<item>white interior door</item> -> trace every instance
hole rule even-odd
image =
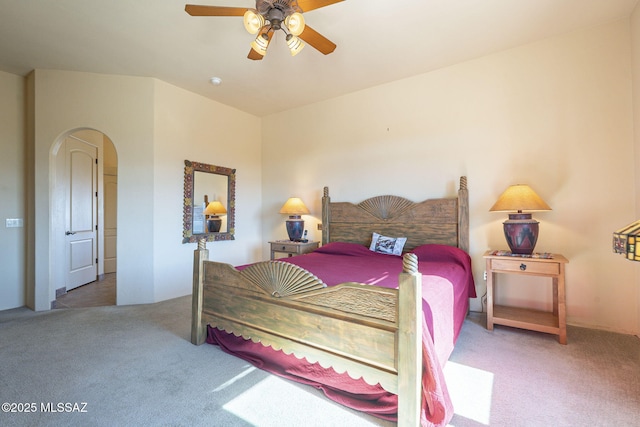
[[[96,280],[97,276],[97,170],[96,162],[98,148],[72,137],[68,137],[65,142],[66,160],[66,226],[65,239],[67,274],[66,289],[70,290]]]
[[[116,251],[117,243],[116,239],[117,233],[117,175],[113,175],[105,173],[104,178],[104,264],[104,273],[112,273],[116,272],[116,259],[117,255]]]

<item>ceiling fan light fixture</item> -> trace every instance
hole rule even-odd
[[[303,16],[300,12],[295,12],[285,18],[285,25],[288,29],[290,33],[296,36],[300,35],[304,31],[305,25],[305,21]]]
[[[341,2],[345,0],[255,0],[255,7],[230,7],[187,4],[184,10],[191,16],[206,16],[221,17],[225,16],[242,17],[244,26],[248,33],[252,34],[255,38],[251,43],[251,48],[246,58],[252,60],[262,60],[273,37],[281,29],[285,36],[292,35],[285,39],[292,55],[296,55],[307,44],[322,54],[327,55],[333,52],[337,46],[321,34],[306,25],[303,13]]]
[[[289,48],[292,56],[296,55],[304,48],[305,44],[301,39],[294,35],[290,34],[289,33],[286,37],[286,41]]]
[[[257,11],[253,9],[248,9],[245,13],[243,19],[244,26],[247,31],[251,34],[255,34],[265,25],[265,20],[263,16],[257,13]]]
[[[255,40],[251,43],[251,47],[258,53],[263,56],[266,55],[267,48],[269,44],[270,41],[268,35],[265,33],[258,35]]]

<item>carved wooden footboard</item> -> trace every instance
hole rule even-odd
[[[208,261],[209,253],[203,240],[199,242],[194,258],[192,324],[191,341],[198,346],[206,340],[206,324],[250,339],[319,364],[324,367],[332,367],[338,372],[348,372],[352,378],[362,378],[369,384],[379,384],[388,391],[398,395],[398,426],[419,426],[421,413],[422,347],[422,276],[417,270],[417,257],[413,254],[404,254],[398,290],[347,282],[330,288],[311,273],[295,265],[278,261],[269,261],[255,264],[241,270],[227,264]],[[326,187],[323,199],[323,245],[336,240],[366,244],[373,232],[395,236],[408,236],[406,250],[428,242],[456,246],[468,252],[468,199],[466,178],[462,176],[457,197],[427,200],[418,204],[396,196],[378,196],[356,205],[349,203],[331,203]]]
[[[195,251],[192,343],[199,345],[205,341],[206,324],[250,339],[319,364],[324,367],[332,367],[338,372],[347,372],[353,378],[362,378],[370,384],[378,383],[387,390],[399,396],[398,425],[419,425],[420,418],[422,355],[422,277],[417,271],[417,258],[412,254],[405,254],[398,290],[353,283],[327,287],[319,279],[300,267],[279,261],[258,263],[240,271],[227,264],[208,261],[208,250],[200,247]]]

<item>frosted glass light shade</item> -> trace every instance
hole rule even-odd
[[[289,48],[292,56],[294,56],[298,54],[305,46],[301,39],[291,34],[290,34],[286,36],[286,41]]]
[[[253,9],[248,9],[245,13],[243,19],[244,26],[247,31],[251,34],[255,34],[265,25],[265,20],[263,16],[257,13],[257,11]]]
[[[258,53],[263,56],[266,55],[267,48],[270,42],[267,34],[261,34],[256,37],[256,39],[251,43],[251,47]]]
[[[289,32],[295,36],[300,35],[304,31],[305,25],[305,21],[303,16],[301,13],[295,12],[285,18],[285,25],[289,30]]]

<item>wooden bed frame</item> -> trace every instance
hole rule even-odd
[[[379,384],[386,390],[398,395],[398,426],[419,426],[421,411],[422,337],[422,276],[417,270],[417,257],[413,254],[404,254],[398,290],[354,283],[348,283],[327,287],[314,275],[295,265],[278,261],[267,261],[254,264],[240,271],[228,264],[209,261],[206,243],[202,240],[194,254],[192,325],[191,341],[198,346],[205,341],[207,324],[218,328],[306,359],[348,374],[355,379],[361,377],[369,384]],[[335,241],[353,242],[368,245],[373,232],[390,236],[407,236],[405,251],[426,243],[450,245],[469,251],[468,194],[466,177],[461,177],[458,196],[454,198],[431,199],[418,203],[396,196],[378,196],[357,204],[331,202],[326,186],[323,198],[323,244]]]

